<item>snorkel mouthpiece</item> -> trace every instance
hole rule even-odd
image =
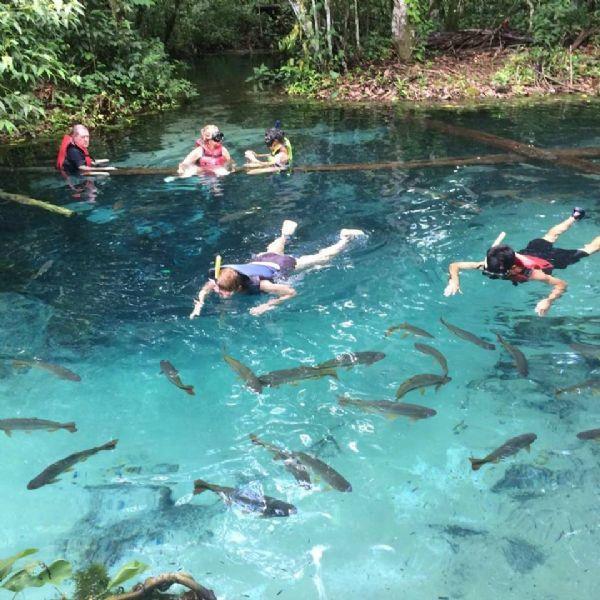
[[[217,255],[215,258],[215,270],[214,268],[215,276],[215,281],[218,280],[220,274],[221,266],[221,255]]]

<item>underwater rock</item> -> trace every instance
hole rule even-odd
[[[48,323],[53,313],[53,308],[34,298],[24,296],[20,294],[10,292],[8,293],[0,293],[0,355],[15,356],[24,350],[30,356],[34,355],[44,348],[46,340],[46,331]]]
[[[143,553],[145,548],[169,544],[186,544],[191,538],[198,542],[214,537],[210,525],[212,518],[225,510],[220,502],[209,506],[189,504],[175,504],[168,486],[141,486],[130,484],[109,484],[102,486],[87,487],[91,495],[90,511],[76,523],[67,538],[58,544],[58,549],[63,553],[75,557],[78,564],[100,563],[109,567],[137,553]]]
[[[536,567],[544,563],[545,559],[545,555],[535,546],[523,540],[507,538],[502,550],[505,557],[512,569],[522,574],[528,573]]]
[[[491,492],[498,493],[506,491],[539,491],[552,485],[555,481],[554,473],[549,469],[542,467],[526,464],[516,464],[508,467],[503,477],[493,485]]]

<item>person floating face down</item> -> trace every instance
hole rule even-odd
[[[201,137],[197,140],[195,149],[190,152],[178,166],[178,174],[182,177],[190,177],[202,173],[211,172],[217,175],[224,175],[230,173],[226,166],[231,161],[231,157],[228,151],[222,144],[225,135],[214,125],[206,125],[201,131]]]
[[[114,170],[114,167],[108,167],[104,166],[110,161],[107,159],[92,159],[89,153],[88,149],[90,141],[90,135],[88,129],[84,126],[80,124],[76,124],[72,128],[71,132],[63,137],[58,153],[56,164],[57,169],[68,175],[83,174],[90,174],[97,175],[108,174],[107,171]]]
[[[276,126],[277,127],[266,130],[264,138],[265,144],[269,150],[269,154],[258,154],[250,150],[245,151],[245,157],[248,161],[245,165],[249,173],[255,173],[276,172],[288,168],[293,158],[293,152],[291,144],[285,133],[280,127]],[[267,160],[260,160],[264,158]]]
[[[366,235],[363,231],[356,229],[342,229],[336,243],[314,254],[295,258],[284,253],[286,241],[295,232],[297,225],[294,221],[284,220],[280,235],[267,248],[266,252],[256,255],[252,261],[244,264],[231,264],[209,271],[209,280],[199,291],[190,319],[200,315],[207,296],[213,291],[223,298],[228,298],[237,292],[270,294],[275,296],[266,302],[252,308],[249,313],[256,316],[273,309],[279,304],[294,297],[296,293],[295,289],[283,281],[291,272],[326,263],[345,248],[351,239]]]
[[[491,279],[502,279],[510,281],[515,285],[529,281],[540,281],[552,287],[550,294],[536,304],[535,312],[540,316],[544,316],[550,309],[554,301],[564,294],[567,288],[566,282],[552,275],[553,269],[563,269],[600,250],[600,235],[578,250],[555,248],[553,243],[577,221],[585,217],[585,210],[576,207],[569,218],[550,229],[543,237],[530,241],[527,247],[516,253],[510,246],[500,245],[506,234],[502,233],[487,252],[486,260],[478,262],[454,262],[449,265],[449,281],[444,291],[445,297],[461,293],[459,275],[461,270],[480,269],[483,274]]]

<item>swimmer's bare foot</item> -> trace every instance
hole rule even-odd
[[[342,229],[340,232],[340,239],[350,239],[358,237],[366,236],[367,234],[363,231],[359,229]]]
[[[298,224],[295,222],[291,220],[285,220],[282,225],[281,234],[283,236],[288,237],[293,235],[296,230]]]

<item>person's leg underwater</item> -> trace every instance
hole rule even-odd
[[[342,229],[340,232],[340,237],[339,241],[332,245],[321,250],[317,254],[303,256],[299,257],[296,262],[296,270],[308,268],[312,266],[325,264],[328,262],[335,256],[345,249],[345,248],[352,239],[366,235],[362,230],[356,229]]]
[[[266,252],[269,253],[284,254],[285,246],[288,237],[293,235],[297,227],[297,223],[293,221],[289,220],[285,220],[282,225],[281,231],[281,235],[268,245]]]

